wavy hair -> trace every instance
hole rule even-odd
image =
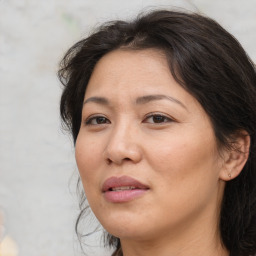
[[[157,10],[141,15],[131,21],[114,21],[106,23],[101,26],[88,37],[80,41],[70,48],[61,62],[58,76],[64,87],[60,104],[60,111],[63,122],[71,132],[75,143],[80,128],[83,99],[88,82],[96,64],[102,56],[118,48],[124,48],[132,50],[138,50],[151,48],[160,50],[165,53],[169,66],[170,71],[177,82],[186,90],[197,99],[210,118],[215,134],[218,145],[228,148],[232,147],[230,139],[235,134],[242,130],[246,131],[251,139],[249,158],[240,175],[236,178],[226,183],[219,220],[219,227],[223,244],[229,251],[231,256],[249,256],[256,254],[256,143],[255,139],[256,121],[256,75],[255,66],[237,40],[215,21],[199,14],[164,10]],[[116,248],[112,256],[119,256],[123,255],[119,238],[114,237],[108,233],[105,243]],[[79,222],[86,211],[86,204],[85,195],[82,194],[80,206],[81,212],[78,218],[76,228],[78,233]]]

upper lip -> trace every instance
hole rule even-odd
[[[147,189],[149,188],[147,185],[143,184],[137,180],[131,177],[127,176],[122,176],[120,177],[111,177],[109,178],[103,183],[102,190],[104,192],[111,190],[112,188],[123,187],[127,186],[134,187],[138,189]]]

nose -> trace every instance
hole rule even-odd
[[[104,151],[104,157],[107,163],[108,164],[112,164],[121,165],[125,162],[137,163],[141,161],[142,157],[142,149],[140,145],[139,144],[138,132],[135,127],[133,128],[127,124],[122,124],[124,125],[120,125],[111,131],[106,147]]]

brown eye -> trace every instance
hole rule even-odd
[[[106,117],[102,116],[95,116],[90,118],[86,121],[86,125],[97,125],[110,123],[110,122]]]
[[[161,123],[166,121],[166,117],[158,115],[156,115],[152,117],[153,122],[156,123]]]
[[[144,122],[156,124],[159,123],[165,123],[174,121],[170,118],[163,115],[157,114],[153,114],[149,116],[144,120]]]

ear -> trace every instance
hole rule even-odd
[[[228,181],[237,177],[241,172],[248,159],[250,146],[250,138],[249,134],[245,131],[239,131],[233,138],[234,142],[230,142],[232,143],[232,148],[230,149],[226,149],[223,155],[224,155],[224,162],[222,167],[220,171],[220,179],[224,181]]]

